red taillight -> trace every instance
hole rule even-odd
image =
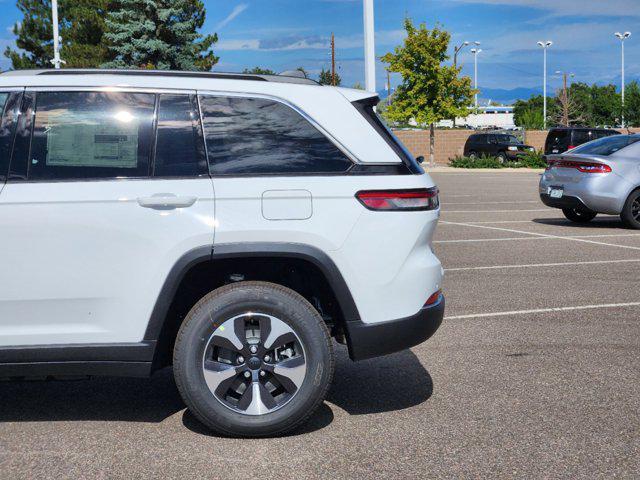
[[[425,304],[425,306],[429,306],[434,304],[438,302],[439,299],[442,294],[442,290],[439,290],[430,296]]]
[[[571,145],[568,147],[568,151],[569,150],[576,148],[575,146]]]
[[[425,189],[401,190],[387,190],[361,191],[356,194],[356,198],[369,210],[384,211],[404,211],[427,210],[433,210],[439,207],[438,189],[435,187]]]
[[[560,161],[550,161],[547,170],[551,168],[572,168],[577,170],[583,173],[610,173],[612,170],[610,166],[605,164],[597,163],[574,161],[558,160]]]

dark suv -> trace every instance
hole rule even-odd
[[[481,133],[471,135],[467,140],[464,149],[464,156],[474,158],[484,155],[496,157],[502,164],[508,160],[515,160],[520,156],[526,153],[536,151],[533,147],[523,144],[515,135],[496,133]]]
[[[545,144],[544,154],[549,155],[563,153],[571,149],[588,142],[594,140],[601,138],[621,134],[617,130],[605,129],[578,127],[559,127],[550,129]]]

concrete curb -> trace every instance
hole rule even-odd
[[[466,173],[487,173],[487,172],[503,174],[524,173],[536,173],[541,174],[545,171],[544,169],[522,168],[503,168],[499,169],[485,168],[457,168],[442,166],[438,166],[431,168],[423,165],[423,167],[427,173],[459,173],[463,174]]]

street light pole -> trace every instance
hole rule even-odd
[[[474,89],[476,90],[475,97],[475,101],[474,101],[476,110],[478,107],[478,91],[477,93],[478,87],[478,54],[482,52],[482,49],[477,48],[473,48],[470,52],[474,54]],[[479,46],[481,42],[473,42]]]
[[[622,77],[621,82],[622,108],[621,123],[621,127],[624,128],[625,126],[625,114],[624,116],[625,99],[625,40],[631,36],[631,32],[626,31],[624,34],[618,32],[614,35],[621,40],[621,52],[622,56],[621,69],[621,73]]]
[[[536,43],[543,48],[544,53],[543,60],[544,64],[543,71],[543,129],[546,130],[547,128],[547,49],[554,44],[552,41],[548,41],[544,42],[540,41]]]
[[[365,66],[365,87],[368,92],[376,92],[375,63],[375,40],[374,17],[374,7],[373,0],[363,0],[364,34]]]
[[[54,52],[54,57],[52,61],[54,68],[59,69],[61,65],[62,61],[60,57],[59,44],[59,36],[58,13],[57,0],[52,0],[52,22],[53,30]]]
[[[462,49],[470,44],[470,42],[466,41],[465,41],[459,46],[454,47],[454,67],[457,67],[457,58],[459,53]]]

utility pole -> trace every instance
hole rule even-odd
[[[331,64],[332,64],[331,69],[331,80],[332,86],[336,87],[336,72],[335,51],[335,38],[334,33],[332,33],[331,38],[331,55],[332,59]]]
[[[570,125],[570,102],[568,86],[568,77],[574,78],[576,76],[572,73],[569,73],[561,71],[556,71],[555,74],[563,76],[563,88],[559,98],[561,103],[562,111],[562,117],[561,121],[562,125],[569,127]]]
[[[563,74],[563,122],[565,126],[569,127],[569,110],[567,82],[567,74],[565,71]]]
[[[544,42],[540,41],[536,43],[544,50],[543,63],[544,61],[543,74],[543,129],[546,130],[547,126],[547,49],[554,44],[552,41],[548,41]]]
[[[621,74],[622,78],[621,80],[622,84],[621,85],[622,105],[621,126],[623,128],[625,128],[625,117],[624,113],[625,101],[625,51],[624,46],[626,38],[627,39],[631,36],[631,32],[620,33],[618,32],[614,34],[617,38],[621,40],[622,56],[622,63]]]
[[[373,0],[363,0],[364,35],[365,65],[365,87],[368,92],[376,92],[376,80],[375,75],[376,71],[375,46],[374,8]]]
[[[55,69],[59,69],[61,67],[61,63],[65,63],[60,58],[59,32],[58,17],[58,13],[57,0],[52,0],[52,22],[53,30],[54,52],[54,57],[51,61],[53,64]]]

